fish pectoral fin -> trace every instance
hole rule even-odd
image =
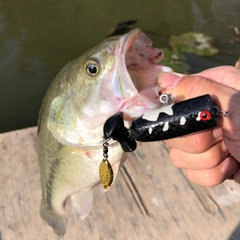
[[[68,204],[75,219],[76,220],[81,220],[85,218],[88,215],[92,208],[93,198],[93,191],[91,190],[87,190],[89,191],[85,191],[77,193],[71,196],[68,200]]]
[[[50,159],[65,158],[65,157],[69,158],[69,156],[77,155],[81,155],[85,153],[86,151],[79,149],[75,147],[69,146],[64,146],[52,154],[49,158]]]
[[[67,218],[64,216],[57,214],[53,212],[47,208],[43,201],[41,201],[40,212],[41,217],[52,227],[54,232],[60,237],[63,237],[65,234],[67,227]]]
[[[69,143],[73,143],[77,142],[79,137],[76,128],[78,121],[78,117],[76,114],[76,110],[72,103],[71,98],[68,96],[62,94],[54,99],[53,100],[50,106],[49,111],[48,128],[56,139],[61,143],[64,144]]]

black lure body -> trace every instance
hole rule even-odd
[[[187,135],[196,132],[213,128],[217,125],[215,113],[213,106],[212,101],[209,95],[205,95],[191,99],[190,99],[173,104],[167,105],[157,109],[152,110],[146,113],[140,117],[134,120],[131,126],[130,130],[130,134],[138,141],[144,142],[155,141],[159,141],[173,138]]]
[[[205,95],[172,104],[165,105],[157,109],[152,110],[135,119],[129,129],[124,126],[123,117],[123,113],[118,113],[110,117],[104,124],[104,139],[106,140],[112,138],[120,143],[124,151],[129,152],[134,151],[136,148],[135,140],[142,142],[160,141],[182,136],[216,127],[217,123],[216,118],[216,112],[209,94]]]

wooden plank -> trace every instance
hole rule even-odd
[[[116,182],[107,193],[103,193],[102,188],[96,189],[93,208],[89,216],[82,221],[76,222],[70,217],[67,232],[63,239],[87,239],[100,239],[114,239],[118,240],[127,239],[151,239],[210,240],[214,239],[223,240],[229,239],[233,240],[240,239],[239,223],[240,209],[239,203],[240,195],[239,185],[229,180],[217,188],[207,189],[193,184],[188,181],[182,171],[173,166],[168,157],[168,150],[160,143],[153,143],[143,144],[139,143],[137,151],[131,154],[119,172]],[[34,143],[36,135],[36,128],[29,128],[0,135],[0,240],[21,240],[34,239],[38,240],[57,239],[52,230],[39,216],[39,205],[41,194],[38,165],[34,148]]]

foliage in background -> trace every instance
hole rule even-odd
[[[190,53],[195,54],[201,56],[211,56],[218,53],[218,49],[213,46],[213,38],[202,33],[188,32],[178,36],[171,36],[169,40],[169,44],[172,48],[161,48],[164,54],[164,57],[159,64],[171,67],[173,71],[183,73],[187,73],[190,67],[188,66],[184,57],[184,53]],[[107,36],[112,36],[124,34],[134,28],[138,20],[130,20],[128,21],[122,22],[115,25],[110,31]],[[156,33],[151,32],[144,30],[144,32],[156,35]]]
[[[185,73],[189,70],[189,67],[186,62],[184,56],[180,52],[171,50],[168,48],[164,48],[160,50],[162,50],[164,54],[164,58],[161,60],[160,64],[172,68],[174,72]]]
[[[216,54],[219,52],[217,48],[212,45],[213,41],[213,38],[202,33],[190,32],[183,34],[179,36],[171,36],[169,42],[171,49],[166,48],[164,49],[163,50],[165,56],[163,60],[162,59],[161,64],[166,65],[172,68],[174,71],[183,73],[187,73],[189,67],[186,62],[183,54],[186,53],[190,53],[195,54],[199,56],[211,56]]]

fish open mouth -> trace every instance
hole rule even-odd
[[[157,63],[164,57],[163,52],[159,49],[152,47],[152,41],[139,29],[134,29],[127,34],[123,36],[122,40],[119,55],[120,53],[120,76],[124,74],[124,83],[128,85],[125,89],[123,85],[123,94],[126,101],[124,105],[120,110],[128,114],[132,117],[138,116],[151,109],[159,107],[159,101],[156,101],[158,97],[156,93],[156,89],[155,84],[157,77],[161,72],[170,72],[173,70],[171,68],[163,66]]]

